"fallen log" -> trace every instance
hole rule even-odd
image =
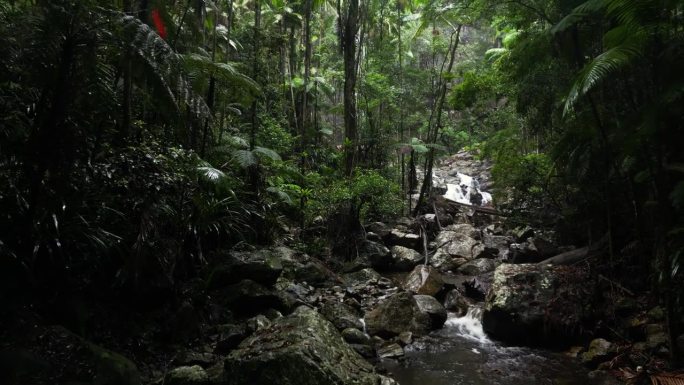
[[[594,256],[599,255],[608,244],[608,234],[605,234],[599,241],[592,245],[561,253],[540,262],[537,264],[544,265],[548,264],[557,265],[569,265],[577,263]]]

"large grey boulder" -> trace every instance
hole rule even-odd
[[[441,328],[444,324],[447,318],[447,312],[445,308],[434,297],[427,295],[415,295],[414,298],[417,304],[420,311],[428,314],[431,320],[431,329],[437,329]]]
[[[226,358],[224,375],[230,385],[321,385],[326,384],[349,385],[377,385],[381,379],[374,371],[373,367],[346,343],[333,325],[314,310],[300,306],[293,314],[276,320],[270,327],[245,340]]]
[[[328,301],[320,309],[322,315],[329,321],[339,330],[341,331],[348,328],[363,329],[363,325],[361,321],[361,314],[355,309],[345,303],[334,301]]]
[[[417,251],[406,247],[400,246],[393,246],[391,249],[392,262],[391,267],[393,270],[402,271],[408,271],[412,270],[415,266],[424,261],[424,257]]]
[[[458,268],[458,272],[465,275],[470,275],[474,276],[477,275],[481,275],[492,271],[496,268],[497,264],[494,260],[485,258],[480,258],[468,262],[462,265]]]
[[[251,280],[246,279],[221,289],[217,296],[220,301],[236,313],[246,315],[253,315],[263,310],[271,308],[284,311],[288,311],[288,306],[277,292]]]
[[[476,230],[470,225],[464,224],[448,226],[447,229],[452,229],[452,231],[446,229],[438,234],[434,242],[437,246],[436,252],[430,259],[430,264],[442,271],[447,271],[454,270],[468,261],[481,256],[485,249],[482,243],[481,243],[471,236]]]
[[[434,296],[441,291],[444,286],[444,281],[440,273],[434,268],[430,266],[418,265],[413,270],[407,277],[404,284],[404,289],[415,294],[422,294]]]
[[[398,335],[403,332],[409,331],[417,335],[423,335],[428,333],[432,327],[432,321],[429,314],[421,309],[412,295],[406,292],[399,292],[389,297],[382,302],[374,309],[365,314],[364,318],[367,331],[370,335],[375,335],[385,338],[390,338]]]
[[[576,267],[529,264],[502,264],[495,270],[492,284],[486,298],[483,316],[483,326],[486,332],[496,338],[512,343],[526,345],[562,345],[577,338],[582,324],[588,317],[584,310],[591,297],[589,278],[583,271]]]
[[[388,235],[383,238],[386,244],[393,246],[400,245],[408,248],[417,249],[420,247],[421,243],[420,241],[421,239],[419,235],[411,233],[407,233],[401,230],[397,229],[392,229]]]
[[[209,286],[212,289],[224,287],[228,285],[233,284],[245,279],[249,279],[264,285],[269,286],[274,284],[283,271],[282,258],[287,256],[292,251],[286,248],[271,248],[269,249],[261,249],[253,251],[235,251],[217,256],[219,262],[211,271],[208,278]]]

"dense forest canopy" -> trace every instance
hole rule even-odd
[[[0,0],[0,249],[3,301],[23,296],[50,296],[81,290],[105,293],[132,293],[141,302],[198,275],[219,251],[246,244],[267,244],[284,238],[311,254],[330,254],[343,260],[353,254],[362,224],[430,211],[434,162],[464,148],[492,162],[495,202],[511,227],[526,224],[554,232],[560,241],[581,246],[607,240],[609,265],[616,276],[638,276],[644,286],[661,294],[668,313],[671,339],[678,335],[684,303],[681,265],[684,252],[684,0],[186,0]]]

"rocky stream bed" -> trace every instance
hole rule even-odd
[[[435,212],[389,224],[367,223],[365,239],[357,244],[357,258],[344,263],[319,259],[283,246],[226,252],[201,280],[186,285],[187,300],[175,307],[171,316],[159,321],[180,336],[182,343],[150,363],[139,355],[132,360],[87,341],[62,327],[27,327],[26,347],[16,356],[0,358],[6,377],[20,383],[87,383],[128,385],[146,383],[175,385],[244,384],[321,385],[325,384],[412,385],[503,384],[610,384],[617,381],[607,372],[619,358],[622,365],[638,365],[647,357],[665,349],[662,312],[655,308],[646,313],[633,301],[623,301],[620,312],[639,342],[626,348],[623,342],[592,338],[599,335],[590,327],[599,316],[594,311],[599,287],[590,277],[585,265],[562,266],[547,259],[574,249],[556,245],[551,236],[529,228],[503,230],[499,218],[475,208],[492,205],[488,187],[489,165],[462,152],[442,162],[435,172],[437,191],[444,196],[435,198]],[[80,367],[61,368],[56,375],[40,377],[41,371],[48,370],[54,357],[44,354],[45,349],[78,359]],[[145,335],[136,343],[145,345]]]

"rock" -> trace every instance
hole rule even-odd
[[[235,251],[218,257],[221,261],[212,271],[208,279],[208,286],[212,289],[221,288],[231,284],[235,284],[246,278],[267,286],[272,286],[281,274],[283,270],[283,266],[281,262],[281,258],[288,253],[294,251],[283,248],[277,248],[275,249],[262,249],[254,251],[249,251],[239,252]]]
[[[268,328],[271,324],[271,320],[264,315],[260,314],[247,320],[246,325],[247,325],[247,329],[250,334],[263,329]]]
[[[466,263],[458,268],[459,273],[466,275],[481,275],[493,271],[497,265],[495,261],[491,259],[481,258],[480,259],[476,259]]]
[[[432,323],[429,315],[421,310],[413,296],[406,292],[399,292],[387,298],[375,308],[367,313],[364,318],[367,331],[370,335],[376,335],[385,338],[390,338],[398,335],[403,332],[408,331],[412,332],[417,335],[423,335],[430,331]]]
[[[405,280],[404,287],[406,290],[416,294],[435,295],[441,291],[444,285],[444,282],[439,272],[431,266],[420,265],[415,267]]]
[[[381,275],[371,268],[367,268],[356,272],[344,274],[343,273],[342,277],[344,281],[348,286],[352,286],[369,283],[373,284],[378,282],[382,278]]]
[[[428,314],[431,320],[431,329],[437,329],[442,327],[445,322],[447,318],[447,312],[445,308],[433,297],[428,295],[414,295],[414,299],[415,299],[419,309],[423,312]]]
[[[489,291],[494,278],[494,272],[490,272],[472,278],[469,280],[463,283],[465,290],[465,295],[477,301],[484,301]]]
[[[360,319],[362,315],[353,308],[345,303],[333,301],[328,301],[320,309],[321,314],[339,330],[345,330],[343,329],[353,328],[361,330],[363,329],[363,325]]]
[[[243,324],[227,324],[218,326],[219,337],[216,344],[215,351],[216,353],[223,354],[227,353],[237,347],[249,334],[247,327]]]
[[[367,260],[371,267],[380,269],[385,268],[392,263],[392,257],[388,248],[379,243],[366,240],[359,245],[359,258],[362,260]]]
[[[221,302],[227,306],[233,311],[240,314],[249,315],[257,314],[262,310],[270,308],[286,311],[288,310],[280,296],[275,292],[252,280],[245,279],[237,283],[221,289]]]
[[[392,262],[390,267],[394,270],[401,271],[409,271],[424,260],[424,256],[415,250],[406,247],[400,246],[393,246],[391,249]]]
[[[404,355],[404,350],[399,344],[395,343],[391,343],[381,347],[377,350],[377,354],[379,358],[396,358],[400,357]]]
[[[440,270],[445,272],[450,271],[455,271],[459,267],[469,261],[468,259],[460,257],[453,256],[446,252],[444,248],[439,248],[432,257],[429,258],[429,264],[434,267]]]
[[[366,226],[366,230],[367,232],[371,232],[376,234],[382,238],[386,237],[390,233],[391,229],[385,224],[381,222],[375,222]]]
[[[386,244],[392,246],[403,246],[408,248],[417,249],[421,246],[420,236],[416,234],[408,233],[403,232],[397,229],[393,229],[384,239]]]
[[[664,308],[660,306],[657,306],[648,311],[647,315],[654,321],[664,321],[666,317],[666,314]]]
[[[483,316],[483,326],[485,331],[492,336],[510,343],[529,345],[562,345],[580,336],[573,333],[579,331],[586,315],[584,309],[591,297],[588,289],[592,287],[586,274],[578,267],[529,264],[502,264],[495,270],[493,282],[486,298]]]
[[[527,241],[520,243],[512,243],[509,247],[510,252],[509,255],[509,259],[514,263],[537,263],[558,254],[558,247],[545,239],[538,237],[530,237]]]
[[[276,320],[271,327],[247,339],[225,359],[225,375],[231,385],[314,385],[327,384],[350,385],[376,385],[380,380],[373,367],[346,343],[332,324],[315,311],[306,307],[299,307],[290,315]]]
[[[510,237],[501,235],[496,235],[488,233],[485,233],[483,237],[483,243],[486,248],[490,251],[496,250],[496,257],[503,256],[508,249],[512,241]]]
[[[529,238],[535,235],[535,230],[528,226],[524,227],[519,227],[511,231],[511,233],[515,238],[517,242],[524,242]]]
[[[399,383],[393,379],[389,377],[383,376],[381,374],[380,378],[381,377],[379,385],[399,385]]]
[[[203,353],[187,351],[177,355],[173,360],[172,363],[177,366],[193,366],[198,365],[204,368],[209,367],[216,363],[217,358],[215,354],[209,353]]]
[[[456,289],[453,289],[446,293],[444,304],[445,309],[449,311],[456,312],[459,316],[463,316],[467,313],[468,309],[472,304],[461,292]]]
[[[580,356],[582,363],[590,367],[596,367],[600,363],[612,359],[617,353],[617,347],[610,342],[602,338],[598,338],[591,341],[591,342],[586,352],[582,353]]]
[[[398,338],[399,342],[405,346],[411,344],[413,340],[413,333],[409,331],[405,331],[405,332],[400,333],[397,338]]]
[[[342,336],[348,343],[352,344],[356,344],[369,345],[370,343],[370,337],[358,329],[354,328],[347,328],[342,331]]]
[[[443,233],[444,232],[454,233],[449,236],[457,235],[461,235],[475,239],[479,239],[481,235],[479,230],[473,226],[469,224],[461,223],[463,224],[453,224],[448,226],[443,229]]]
[[[374,358],[376,358],[376,353],[373,347],[369,345],[365,344],[350,344],[350,347],[360,355],[365,358],[369,359]]]
[[[646,324],[644,330],[646,337],[646,343],[647,347],[651,349],[655,349],[661,346],[667,345],[669,340],[664,324]]]
[[[209,377],[206,371],[200,365],[195,365],[193,366],[184,366],[173,369],[166,374],[164,378],[164,385],[207,385],[209,382]]]

